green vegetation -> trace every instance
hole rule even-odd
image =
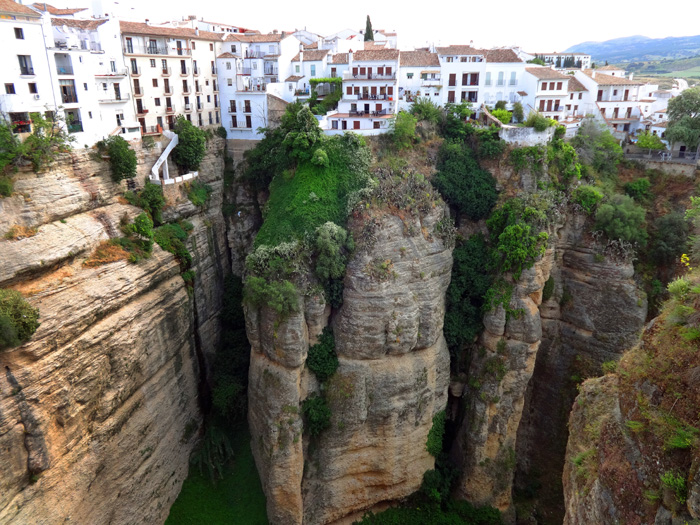
[[[174,131],[178,136],[179,142],[172,152],[172,158],[175,163],[184,173],[196,171],[201,163],[206,152],[206,135],[204,131],[194,125],[183,116],[179,115],[175,123]]]
[[[413,103],[410,111],[413,116],[415,116],[418,121],[423,121],[438,125],[442,123],[445,117],[443,110],[440,106],[427,97],[417,97]]]
[[[553,295],[555,282],[553,277],[551,275],[546,282],[543,288],[542,297],[542,302],[548,301]]]
[[[348,237],[347,232],[343,228],[332,222],[327,222],[319,227],[316,231],[314,246],[316,257],[315,273],[323,285],[326,301],[335,308],[339,308],[342,304],[342,279],[345,274],[347,255],[352,252],[354,245],[352,237]]]
[[[617,166],[623,158],[623,151],[618,142],[606,127],[591,118],[586,118],[581,124],[576,135],[570,142],[578,153],[579,161],[592,167],[595,172],[608,176],[615,176],[617,172]]]
[[[678,96],[670,100],[668,104],[668,115],[669,121],[666,132],[667,139],[673,143],[678,142],[684,143],[690,151],[696,150],[700,144],[700,87],[694,87],[684,91]]]
[[[306,364],[320,382],[324,383],[335,373],[339,365],[338,359],[335,350],[335,343],[333,333],[331,327],[325,327],[322,333],[319,337],[319,342],[309,348]]]
[[[305,418],[305,427],[309,432],[311,436],[317,436],[326,429],[330,427],[331,411],[324,397],[313,395],[302,402],[302,412]]]
[[[432,421],[432,426],[429,432],[426,445],[426,449],[432,456],[437,457],[442,452],[445,429],[445,424],[446,414],[444,410],[434,414]]]
[[[369,15],[367,15],[366,22],[366,24],[364,36],[364,41],[374,41],[374,38],[372,24]]]
[[[219,479],[223,478],[226,469],[226,465],[233,455],[233,450],[227,433],[220,427],[216,425],[210,424],[205,426],[205,433],[197,447],[193,452],[190,459],[191,465],[198,468],[200,475],[207,475],[213,485]],[[187,425],[181,441],[186,441],[188,434],[193,434],[192,425],[188,429]]]
[[[342,96],[342,78],[337,77],[331,78],[314,78],[308,79],[312,89],[311,96],[307,102],[311,111],[316,115],[324,115],[329,111],[336,109]],[[319,100],[316,87],[320,84],[329,84],[331,87],[331,92]]]
[[[505,141],[501,140],[499,136],[499,128],[493,125],[485,129],[475,129],[473,135],[476,140],[478,145],[476,149],[477,154],[480,159],[492,159],[499,158],[505,149]]]
[[[193,230],[193,225],[185,220],[178,223],[169,223],[156,228],[154,232],[154,241],[164,250],[174,254],[177,258],[180,264],[181,270],[183,272],[183,278],[187,281],[194,277],[192,274],[184,275],[191,268],[192,257],[185,244],[189,233]]]
[[[181,492],[171,508],[165,524],[170,525],[230,524],[235,525],[267,525],[265,498],[250,447],[250,436],[246,427],[242,429],[229,432],[233,455],[235,462],[226,464],[223,470],[221,479],[214,485],[211,480],[194,469],[190,469],[190,474],[183,484]]]
[[[39,310],[28,303],[24,298],[20,292],[9,289],[0,289],[0,350],[15,347],[29,340],[40,325],[38,321],[39,315]]]
[[[125,236],[109,240],[114,245],[120,247],[128,253],[128,260],[132,263],[136,263],[151,256],[154,236],[153,223],[150,217],[147,213],[140,213],[130,224],[126,215],[122,217],[120,225],[121,229]]]
[[[647,233],[645,227],[645,210],[640,206],[628,195],[613,195],[613,196],[599,206],[595,216],[595,227],[604,232],[609,239],[619,240],[646,245]]]
[[[514,122],[521,123],[524,119],[524,110],[521,102],[515,102],[513,106],[512,118]]]
[[[491,111],[491,114],[503,124],[509,124],[514,114],[504,109],[495,109]]]
[[[661,481],[664,486],[672,490],[678,503],[685,504],[687,500],[687,489],[686,480],[684,476],[676,472],[671,471],[667,471],[661,475]]]
[[[299,311],[299,299],[297,290],[293,283],[287,280],[269,282],[264,278],[250,275],[245,282],[245,287],[244,300],[254,307],[261,307],[266,306],[272,308],[280,317],[285,318],[293,312]]]
[[[466,501],[448,500],[440,505],[429,503],[417,499],[408,503],[403,506],[390,508],[377,514],[369,511],[357,525],[463,525],[503,525],[500,513],[492,507],[476,507]]]
[[[70,151],[70,145],[75,139],[67,132],[65,123],[59,118],[55,112],[48,112],[44,115],[34,112],[29,114],[31,125],[31,133],[21,143],[13,130],[12,124],[4,120],[0,120],[0,173],[8,168],[30,163],[36,173],[52,164],[58,153]]]
[[[590,215],[595,211],[598,205],[604,196],[601,190],[594,186],[584,185],[576,188],[572,194],[572,201],[581,206],[586,213]]]
[[[12,195],[14,188],[13,182],[9,177],[5,176],[0,176],[0,197],[8,197]]]
[[[202,182],[198,179],[191,182],[187,190],[187,194],[190,201],[197,207],[204,207],[207,203],[213,190],[210,186]]]
[[[155,225],[162,225],[162,210],[165,204],[165,199],[161,188],[159,185],[151,183],[147,178],[144,187],[136,193],[129,191],[125,192],[124,197],[129,203],[145,210],[151,217]]]
[[[119,136],[114,136],[98,142],[96,145],[99,151],[109,156],[112,179],[116,182],[136,176],[137,162],[136,154],[125,139]]]
[[[660,150],[666,148],[665,144],[661,141],[660,137],[654,134],[647,130],[643,132],[638,136],[637,141],[637,146],[643,149],[647,149],[650,155],[652,150]]]
[[[538,112],[536,111],[531,111],[528,116],[524,123],[525,126],[534,128],[534,130],[538,132],[542,132],[552,125],[551,121]]]
[[[395,147],[399,150],[411,148],[415,142],[417,118],[410,113],[401,110],[396,116],[391,119],[389,124],[390,130],[388,135]]]
[[[682,214],[678,212],[674,212],[660,217],[655,220],[653,224],[653,233],[650,245],[650,257],[653,262],[658,265],[667,265],[678,261],[680,257],[687,250],[689,229],[688,222]]]
[[[481,168],[470,150],[465,144],[449,141],[445,141],[439,150],[437,166],[438,171],[432,180],[433,184],[447,202],[454,206],[458,211],[473,220],[477,220],[487,217],[497,199],[496,182],[490,172]]]
[[[444,330],[445,338],[451,353],[455,354],[457,349],[472,341],[479,335],[483,328],[482,319],[482,309],[484,305],[484,296],[492,284],[493,280],[489,266],[490,259],[488,246],[483,235],[478,234],[472,236],[466,241],[454,249],[452,275],[446,298],[446,310],[444,324]]]
[[[625,193],[637,201],[644,201],[652,197],[651,192],[650,194],[651,182],[646,178],[640,178],[625,184],[624,187]]]

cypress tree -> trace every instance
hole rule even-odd
[[[364,41],[374,41],[373,32],[371,21],[369,15],[367,15],[365,32],[364,37]]]

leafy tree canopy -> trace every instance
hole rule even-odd
[[[371,21],[369,15],[367,15],[366,21],[366,25],[364,37],[364,41],[374,41],[373,30]]]
[[[668,111],[669,123],[667,128],[666,135],[671,142],[682,142],[691,150],[697,149],[700,142],[700,87],[694,87],[684,91],[677,97],[670,100],[668,104]]]

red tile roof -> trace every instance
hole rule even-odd
[[[467,45],[452,45],[445,47],[440,47],[436,48],[438,55],[483,55],[483,50],[479,50]]]
[[[435,66],[439,66],[440,64],[437,54],[423,51],[400,51],[400,63],[402,67],[412,67]]]
[[[217,33],[205,31],[199,31],[197,35],[196,29],[186,28],[181,28],[157,26],[153,26],[145,23],[120,21],[120,29],[122,34],[133,34],[148,35],[167,36],[194,39],[198,40],[221,41],[223,36],[221,33]]]
[[[588,91],[583,84],[574,77],[570,75],[570,79],[568,85],[568,91],[571,92]]]
[[[290,34],[277,33],[267,34],[251,34],[229,33],[226,37],[226,41],[235,41],[247,43],[263,43],[280,42],[284,38],[292,35]]]
[[[642,83],[637,82],[621,77],[604,74],[591,69],[587,69],[582,72],[591,78],[600,85],[642,85]],[[595,71],[595,78],[592,76]]]
[[[354,61],[382,61],[399,60],[399,51],[395,49],[382,49],[380,50],[361,50],[354,53],[353,58]]]
[[[225,52],[216,57],[218,58],[216,59],[224,59],[237,58],[241,58],[237,55],[229,52]]]
[[[65,9],[57,8],[49,4],[36,2],[31,6],[38,10],[47,12],[52,15],[72,15],[77,13],[83,11],[87,10],[87,8],[67,8]]]
[[[64,26],[86,30],[94,30],[101,25],[107,22],[106,18],[101,20],[89,19],[81,19],[59,18],[51,18],[52,26],[56,26],[59,27]]]
[[[304,61],[319,61],[324,59],[329,52],[326,48],[325,50],[304,50],[303,57]],[[300,52],[292,60],[292,62],[300,62]]]
[[[17,3],[12,0],[0,0],[0,12],[5,13],[17,14],[33,16],[38,18],[40,15],[33,10],[26,6]]]
[[[477,50],[486,57],[486,62],[497,63],[506,63],[523,62],[512,49],[498,49],[481,50]]]
[[[333,64],[348,64],[349,60],[348,55],[348,53],[338,53],[333,56],[332,61]]]
[[[568,80],[572,78],[571,76],[560,73],[559,72],[547,67],[529,67],[525,70],[534,76],[539,79],[544,80]]]

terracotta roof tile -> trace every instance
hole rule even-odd
[[[382,61],[399,60],[399,51],[395,49],[382,49],[380,50],[361,50],[354,53],[353,60],[358,61]]]
[[[625,70],[621,68],[613,65],[607,65],[596,69],[603,71],[623,71]]]
[[[570,79],[568,85],[568,91],[571,92],[588,91],[583,84],[574,77],[570,75]]]
[[[534,76],[539,79],[544,80],[568,80],[572,78],[571,76],[560,73],[559,72],[547,67],[529,67],[525,70]]]
[[[205,31],[200,31],[197,35],[195,30],[190,28],[180,28],[156,26],[149,25],[145,23],[120,21],[120,29],[122,34],[134,34],[149,35],[168,36],[201,40],[221,41],[223,36],[221,33],[216,33]]]
[[[216,59],[223,59],[240,58],[239,55],[234,54],[229,52],[225,52],[216,57],[218,58]]]
[[[318,42],[314,42],[314,43],[307,45],[304,46],[304,50],[309,50],[318,49]]]
[[[263,43],[280,42],[282,39],[292,35],[285,34],[283,38],[283,33],[261,34],[251,34],[229,33],[226,37],[226,41],[235,41],[247,43]]]
[[[402,67],[440,66],[438,54],[423,51],[400,51],[400,63]]]
[[[591,78],[600,85],[642,85],[641,83],[630,80],[626,78],[609,75],[603,73],[595,72],[595,79],[593,76],[593,72],[598,70],[587,69],[582,72]]]
[[[40,15],[33,10],[26,6],[17,3],[12,0],[0,0],[0,12],[6,13],[28,15],[33,16],[38,18]]]
[[[437,47],[436,50],[439,55],[483,55],[483,51],[479,50],[467,45],[453,45],[445,47]]]
[[[348,53],[338,53],[333,56],[332,61],[333,64],[348,64],[349,60],[348,55]]]
[[[325,49],[323,50],[304,50],[303,57],[304,61],[319,61],[324,59],[330,50]],[[292,62],[300,62],[300,52],[292,60]]]
[[[31,6],[38,10],[47,12],[52,15],[72,15],[77,13],[83,11],[87,10],[87,8],[64,8],[66,9],[57,8],[51,5],[43,3],[33,3]]]
[[[105,19],[100,20],[90,19],[80,19],[58,18],[51,18],[52,26],[55,26],[59,27],[64,26],[82,29],[85,30],[93,30],[108,21]]]
[[[512,49],[500,49],[496,48],[498,49],[478,50],[485,55],[487,62],[496,63],[504,63],[523,62]]]
[[[297,82],[303,78],[304,78],[303,76],[293,75],[291,76],[289,76],[286,80],[285,78],[285,82]]]

